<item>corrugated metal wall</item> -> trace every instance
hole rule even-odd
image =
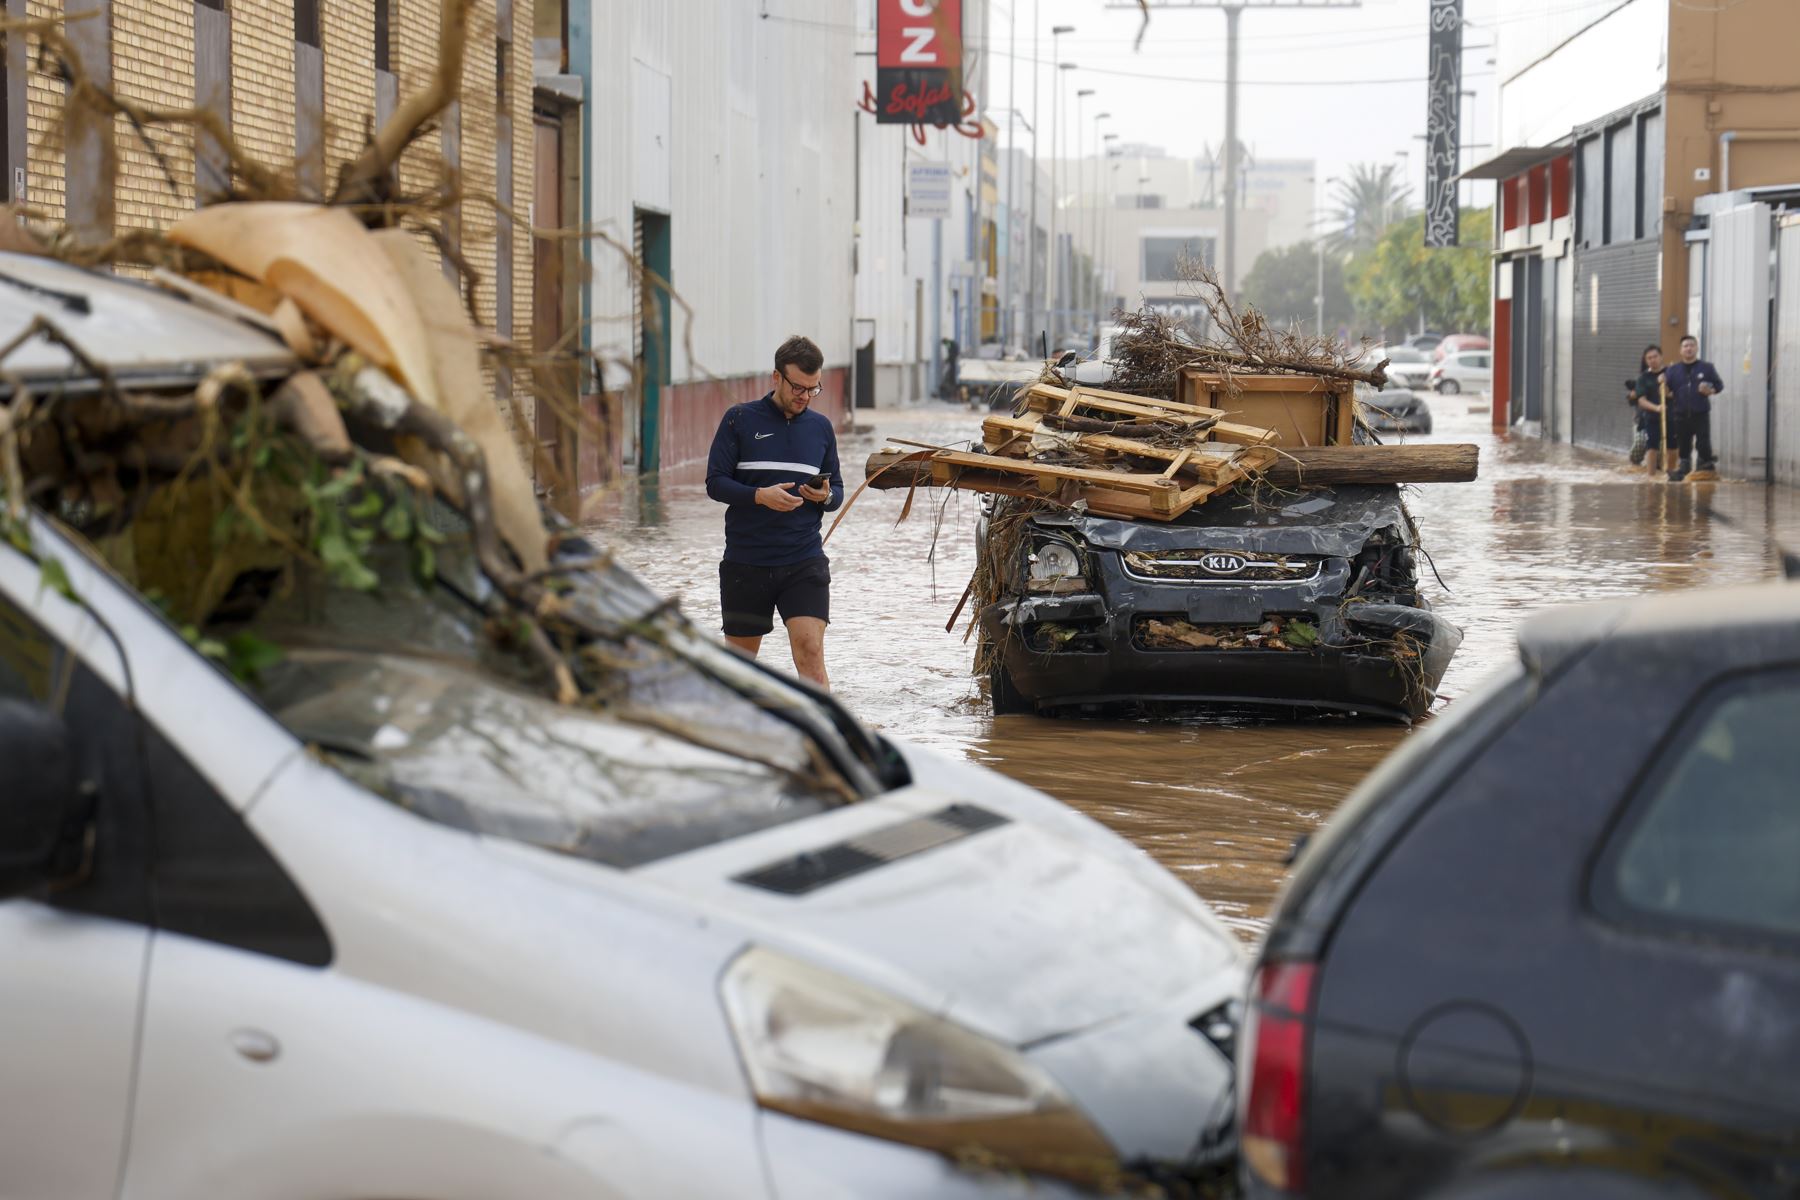
[[[618,243],[629,246],[635,206],[669,213],[672,286],[692,310],[692,323],[676,306],[673,382],[767,371],[774,348],[788,334],[802,331],[819,343],[832,366],[850,361],[850,251],[854,189],[852,116],[858,67],[842,4],[836,0],[787,0],[765,20],[748,0],[609,0],[588,6],[592,29],[591,99],[585,118],[590,145],[589,222]],[[619,250],[598,241],[590,244],[593,345],[602,356],[619,364],[631,359],[631,279]],[[608,387],[623,386],[625,373],[617,367],[607,373]]]
[[[1771,460],[1775,481],[1800,485],[1800,214],[1782,218],[1777,241],[1777,295]]]
[[[1624,380],[1636,376],[1644,345],[1669,339],[1659,337],[1660,280],[1658,243],[1649,240],[1575,251],[1571,417],[1572,439],[1578,444],[1623,451],[1629,448],[1634,420],[1625,400]]]
[[[1772,225],[1770,206],[1755,202],[1712,216],[1706,289],[1705,330],[1701,335],[1701,356],[1715,364],[1724,382],[1723,394],[1713,401],[1712,435],[1722,474],[1759,481],[1768,477],[1768,407],[1770,260]]]

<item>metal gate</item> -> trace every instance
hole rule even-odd
[[[1770,456],[1771,472],[1776,482],[1800,484],[1800,214],[1782,217],[1778,234],[1774,365]]]
[[[1771,286],[1770,255],[1773,227],[1769,205],[1751,202],[1711,217],[1705,304],[1705,331],[1691,331],[1702,337],[1701,357],[1715,364],[1724,382],[1723,394],[1713,402],[1712,435],[1722,474],[1761,482],[1769,477],[1769,333]]]
[[[1572,439],[1578,444],[1624,451],[1629,445],[1635,423],[1632,410],[1626,406],[1625,379],[1636,377],[1644,346],[1658,340],[1660,297],[1660,248],[1653,239],[1576,252],[1575,261],[1571,414]]]

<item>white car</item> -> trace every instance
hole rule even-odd
[[[1365,357],[1365,361],[1378,362],[1384,357],[1389,361],[1386,370],[1388,379],[1410,389],[1420,389],[1425,387],[1432,368],[1430,352],[1413,347],[1401,345],[1374,351]]]
[[[558,596],[612,617],[668,652],[617,660],[617,700],[600,709],[561,707],[519,684],[483,636],[482,588],[453,532],[424,588],[404,603],[296,580],[261,603],[259,627],[292,630],[253,687],[237,681],[95,557],[67,509],[15,519],[0,551],[0,1068],[10,1095],[0,1127],[0,1195],[61,1200],[405,1200],[1062,1196],[1127,1162],[1191,1168],[1232,1151],[1230,1047],[1244,972],[1238,941],[1184,885],[1100,824],[1000,775],[880,739],[827,698],[730,653],[619,568]],[[0,271],[29,285],[0,289],[0,343],[43,315],[141,396],[188,393],[222,354],[269,380],[293,368],[280,342],[134,282],[1,254]],[[35,338],[5,363],[41,406],[96,385],[59,346]]]
[[[1491,386],[1492,378],[1491,367],[1492,353],[1488,350],[1452,352],[1432,367],[1426,385],[1439,393],[1450,394],[1466,391],[1487,391]]]

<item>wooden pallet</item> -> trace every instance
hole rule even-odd
[[[1025,393],[1024,411],[1031,412],[1094,416],[1103,419],[1133,418],[1190,421],[1210,418],[1219,421],[1211,428],[1211,440],[1246,446],[1264,445],[1275,440],[1276,435],[1268,429],[1224,421],[1225,410],[1080,387],[1065,389],[1039,383]]]
[[[1219,485],[1242,475],[1232,473],[1233,464],[1250,450],[1227,443],[1206,441],[1178,447],[1156,446],[1145,441],[1106,434],[1063,433],[1043,428],[1040,413],[1021,417],[989,416],[983,423],[984,440],[989,453],[1009,457],[1026,457],[1033,438],[1040,433],[1050,434],[1063,443],[1093,454],[1100,460],[1123,457],[1167,463],[1161,475],[1166,478],[1188,475],[1200,482]],[[1274,454],[1258,450],[1256,465],[1264,465],[1263,454],[1272,461]]]

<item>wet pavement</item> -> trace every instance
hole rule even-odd
[[[1246,937],[1255,935],[1284,875],[1283,860],[1296,837],[1315,828],[1407,731],[1396,726],[1333,718],[1291,724],[1228,719],[1151,722],[993,717],[970,669],[974,642],[964,639],[967,611],[951,634],[944,629],[972,572],[977,496],[920,492],[908,520],[898,523],[904,492],[864,492],[826,545],[834,582],[827,662],[835,690],[851,709],[882,730],[994,768],[1078,807],[1134,841],[1183,878]],[[1780,574],[1777,539],[1800,548],[1800,491],[1739,483],[1680,485],[1653,483],[1618,458],[1528,439],[1495,439],[1480,400],[1433,396],[1434,434],[1416,440],[1476,442],[1482,455],[1478,482],[1416,487],[1409,502],[1441,584],[1425,570],[1427,595],[1467,636],[1440,689],[1440,709],[1513,654],[1515,626],[1534,610],[1564,602],[1742,582]],[[596,532],[659,590],[680,594],[685,611],[707,628],[718,627],[717,564],[722,541],[722,511],[694,478],[620,488],[589,506]],[[891,437],[944,445],[978,439],[981,414],[948,406],[859,413],[857,428],[839,439],[848,489],[861,484],[863,460]],[[791,668],[785,634],[780,628],[763,642],[764,659]]]

